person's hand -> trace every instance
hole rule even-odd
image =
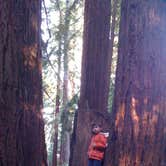
[[[106,136],[104,137],[108,138],[109,137],[109,133],[107,132],[103,134]]]
[[[96,147],[96,144],[94,143],[92,143],[92,148]]]

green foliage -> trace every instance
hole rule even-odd
[[[42,43],[43,53],[43,72],[44,106],[50,106],[55,107],[55,97],[56,99],[57,78],[60,77],[62,83],[62,79],[63,71],[62,67],[64,62],[63,57],[66,50],[68,55],[69,76],[78,86],[80,75],[80,69],[81,53],[80,55],[82,45],[81,41],[82,37],[82,24],[83,20],[82,15],[82,1],[78,1],[72,0],[66,4],[67,1],[61,0],[50,0],[47,7],[47,19],[45,16],[44,7],[43,10],[43,39]],[[58,69],[58,58],[61,58],[61,73],[59,76]],[[46,26],[46,22],[44,25],[44,21],[49,23],[49,27]],[[68,35],[67,39],[64,37],[67,31]],[[60,95],[60,99],[62,99],[62,92]],[[50,32],[51,36],[48,35],[48,31]],[[62,84],[61,84],[60,88],[62,89]],[[76,88],[75,92],[79,89]],[[67,10],[67,6],[68,5],[68,12]],[[68,13],[68,15],[65,14]]]
[[[59,133],[60,134],[62,130],[61,127],[64,123],[65,125],[65,130],[69,131],[71,134],[72,130],[72,122],[73,124],[75,110],[77,109],[78,105],[78,98],[79,98],[78,94],[75,94],[72,98],[65,106],[66,112],[61,110],[64,110],[64,107],[62,107],[59,113],[60,114],[57,114],[55,118],[54,114],[55,116],[54,111],[52,108],[49,108],[45,109],[43,116],[44,116],[45,125],[45,129],[47,144],[48,161],[51,165],[52,161],[53,145],[53,139],[55,131],[54,128],[54,124],[57,123],[59,124]],[[59,135],[59,139],[60,139],[60,135]]]
[[[67,123],[61,120],[64,109],[68,110],[66,115],[72,123],[74,113],[77,106],[78,99],[78,95],[74,95],[79,91],[80,77],[80,70],[82,39],[82,24],[83,20],[82,7],[83,3],[82,0],[69,0],[71,1],[63,0],[48,0],[45,8],[43,5],[42,16],[43,14],[42,33],[42,38],[43,36],[42,44],[43,62],[42,60],[43,70],[43,87],[44,107],[51,107],[52,110],[51,113],[47,113],[47,109],[44,109],[45,129],[46,133],[48,156],[48,160],[50,164],[52,161],[53,144],[54,128],[54,124],[57,123],[59,124],[59,130],[61,130],[62,123]],[[69,95],[69,100],[66,105],[62,105],[63,89],[63,83],[64,65],[68,65],[68,69]],[[60,107],[60,112],[55,116],[54,112],[56,103],[57,88],[59,85]],[[68,57],[67,62],[64,62],[64,57],[66,53]],[[67,126],[71,126],[70,124]]]

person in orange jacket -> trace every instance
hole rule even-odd
[[[92,136],[88,151],[88,166],[102,166],[102,161],[104,157],[104,153],[107,146],[107,139],[109,135],[109,133],[105,133],[101,132],[102,130],[102,126],[97,124],[93,125],[92,130],[93,136]]]

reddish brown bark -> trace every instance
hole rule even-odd
[[[108,0],[98,1],[85,1],[84,30],[84,37],[83,52],[81,77],[81,81],[80,104],[80,108],[86,108],[87,106],[91,109],[94,109],[100,111],[107,111],[108,100],[109,78],[110,62],[110,57],[108,54],[109,37],[110,23],[109,25],[110,19],[110,3]]]
[[[79,110],[76,117],[75,122],[74,132],[73,134],[71,151],[70,166],[87,166],[87,154],[88,144],[90,143],[91,129],[91,123],[94,122],[101,123],[105,123],[105,114],[107,114],[108,97],[109,85],[109,79],[110,61],[111,59],[108,53],[109,43],[110,17],[110,0],[85,0],[84,21],[84,37],[82,66],[81,77],[81,90],[80,95]]]
[[[105,166],[165,166],[166,164],[166,120],[166,93],[165,89],[166,85],[166,55],[165,57],[166,49],[165,45],[166,41],[166,2],[161,0],[144,1],[132,0],[134,1],[126,0],[122,0],[122,13],[120,33],[120,41],[116,83],[114,107],[113,108],[113,120],[114,131],[110,137],[115,138],[109,141],[110,144],[106,158]]]
[[[41,0],[32,0],[28,1],[24,0],[20,1],[12,0],[0,0],[0,165],[5,166],[9,165],[14,166],[22,165],[27,166],[46,166],[46,153],[44,137],[44,125],[40,110],[42,108],[41,63],[40,38],[40,29],[41,17],[40,13],[41,7]]]

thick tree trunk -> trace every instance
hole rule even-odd
[[[122,13],[120,33],[120,40],[119,55],[117,73],[114,105],[113,110],[114,130],[112,134],[112,139],[107,153],[105,166],[162,166],[166,166],[166,93],[165,89],[166,85],[166,49],[165,45],[166,41],[166,2],[162,0],[139,1],[137,0],[122,0]]]
[[[46,151],[44,137],[44,125],[40,110],[42,107],[41,65],[40,36],[40,29],[41,17],[40,13],[41,7],[41,1],[39,0],[28,1],[24,0],[20,1],[12,0],[0,0],[0,166],[38,166],[46,166]]]
[[[110,60],[111,60],[110,56],[108,53],[109,44],[110,16],[110,0],[85,0],[84,31],[84,41],[83,50],[82,69],[81,88],[80,97],[79,108],[75,122],[74,132],[73,134],[71,152],[72,154],[70,160],[70,166],[87,166],[87,152],[91,134],[91,123],[95,122],[100,123],[105,123],[106,118],[108,101],[109,81]]]
[[[100,1],[96,1],[92,0],[94,1],[85,1],[85,5],[84,28],[84,41],[83,48],[82,71],[81,81],[80,104],[80,108],[87,108],[87,105],[90,109],[94,109],[100,111],[107,111],[108,99],[109,76],[108,75],[110,68],[110,56],[108,56],[109,31],[110,23],[109,25],[110,19],[110,3],[108,0]]]

